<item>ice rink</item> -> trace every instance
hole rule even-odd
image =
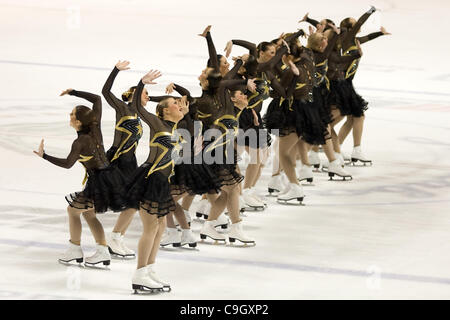
[[[293,1],[227,1],[61,0],[0,0],[0,69],[0,138],[1,164],[0,187],[0,299],[450,299],[450,72],[448,58],[450,50],[448,20],[450,2],[442,0],[418,1]],[[337,22],[348,16],[358,18],[372,4],[379,9],[362,28],[361,36],[378,30],[382,24],[391,33],[363,45],[364,55],[354,82],[357,90],[368,102],[362,149],[374,162],[373,167],[346,167],[355,179],[350,182],[331,182],[325,173],[315,173],[313,186],[304,186],[305,206],[283,206],[270,197],[267,211],[246,213],[245,231],[258,242],[254,248],[200,243],[195,250],[170,248],[159,251],[157,266],[159,276],[172,284],[173,292],[149,296],[132,296],[131,279],[137,261],[113,260],[108,271],[63,266],[56,261],[67,245],[69,234],[64,195],[80,189],[85,170],[79,164],[66,171],[32,154],[43,137],[48,154],[65,157],[77,133],[69,126],[69,113],[81,99],[58,96],[67,87],[99,94],[105,81],[118,59],[131,61],[131,70],[119,74],[112,90],[118,95],[137,82],[148,69],[160,69],[163,74],[157,85],[149,88],[150,93],[161,94],[168,83],[177,82],[188,88],[195,97],[201,93],[197,78],[206,63],[207,51],[205,40],[197,36],[209,24],[213,25],[212,36],[220,54],[230,39],[245,39],[256,43],[308,25],[296,23],[307,13],[319,20],[328,16]],[[106,149],[113,143],[114,112],[103,99],[103,132]],[[126,236],[127,245],[136,250],[142,224],[137,214]],[[82,247],[88,256],[96,243],[83,219]],[[138,161],[143,162],[148,154],[148,127],[144,125],[144,135],[138,148]],[[256,188],[265,195],[272,166],[269,161]],[[106,232],[110,232],[118,215],[109,212],[99,217]],[[191,227],[197,237],[203,223],[196,219]],[[352,152],[351,134],[344,144],[344,151]],[[235,47],[232,56],[245,52]],[[190,210],[193,217],[198,197]]]

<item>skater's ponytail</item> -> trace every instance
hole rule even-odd
[[[132,101],[133,95],[136,90],[137,87],[135,86],[131,87],[127,90],[127,91],[122,94],[122,100],[127,103]]]

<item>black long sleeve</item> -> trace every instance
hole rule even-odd
[[[307,17],[306,22],[311,24],[313,26],[317,28],[317,25],[321,23],[320,22],[311,18]]]
[[[211,36],[210,32],[207,32],[206,38],[208,47],[209,57],[210,61],[210,65],[215,71],[219,72],[219,62],[217,58],[217,53]]]
[[[374,32],[362,37],[357,37],[356,39],[362,44],[369,41],[379,37],[383,35],[383,33],[381,32]]]
[[[65,158],[57,158],[44,153],[43,158],[51,163],[60,167],[68,169],[72,167],[77,161],[80,157],[82,145],[78,138],[73,143],[69,155]]]
[[[142,106],[141,101],[141,95],[144,88],[144,84],[141,79],[138,84],[134,96],[133,94],[132,106],[134,107],[138,114],[140,118],[150,126],[153,130],[158,131],[160,130],[158,130],[161,126],[161,120],[155,115],[149,112]]]
[[[256,58],[258,58],[257,53],[257,46],[253,43],[243,40],[232,40],[233,45],[237,45],[245,48],[249,50],[249,54],[255,57]]]

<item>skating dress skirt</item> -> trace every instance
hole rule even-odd
[[[319,114],[322,121],[327,127],[332,121],[331,110],[329,102],[329,96],[330,92],[327,86],[325,81],[323,81],[319,86],[315,86],[313,89],[313,98],[315,102],[319,109]]]
[[[128,207],[138,209],[140,208],[144,210],[148,213],[162,217],[175,210],[175,203],[171,194],[171,188],[168,176],[164,174],[160,171],[156,171],[149,174],[152,164],[146,162],[136,169],[130,180],[128,186],[127,199]]]
[[[120,170],[114,166],[110,166],[100,169],[91,169],[86,171],[87,179],[83,191],[69,194],[65,198],[71,207],[78,209],[89,209],[94,208],[96,213],[103,213],[109,210],[117,212],[125,209],[127,204],[126,197],[126,179]]]
[[[176,196],[185,193],[192,195],[200,195],[208,193],[210,194],[219,192],[222,185],[221,181],[215,173],[211,165],[209,165],[202,163],[195,163],[194,152],[192,151],[190,157],[190,163],[184,163],[176,164],[174,168],[174,175],[170,178],[171,190],[171,195]],[[194,150],[193,143],[190,150]]]
[[[323,121],[320,113],[321,103],[322,103],[321,98],[317,101],[311,98],[312,99],[294,99],[292,108],[296,111],[296,128],[298,136],[300,137],[309,144],[314,145],[320,145],[325,144],[325,138],[327,135],[327,125]]]
[[[257,116],[259,125],[255,125],[254,118],[253,109],[246,108],[242,112],[239,118],[239,126],[244,132],[244,136],[240,139],[237,140],[239,145],[243,145],[254,149],[261,148],[265,148],[271,145],[271,137],[267,130],[263,126],[263,122],[261,116],[259,112],[255,111]]]
[[[363,99],[360,95],[356,93],[351,79],[345,79],[341,80],[334,80],[330,81],[330,94],[329,101],[330,105],[335,105],[340,111],[342,115],[351,115],[355,117],[361,117],[368,108],[368,102]]]
[[[293,98],[287,99],[276,97],[271,101],[263,118],[263,122],[265,127],[272,134],[277,135],[281,137],[297,132],[296,128],[298,125],[296,122],[296,113],[293,108]]]
[[[131,150],[128,152],[121,155],[114,159],[116,153],[118,148],[113,146],[106,153],[107,159],[111,162],[111,166],[115,166],[122,172],[126,179],[130,179],[133,174],[137,168],[137,161],[135,153]]]

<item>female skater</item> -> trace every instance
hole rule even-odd
[[[353,119],[352,126],[353,132],[354,148],[352,154],[352,160],[355,162],[360,161],[364,163],[372,163],[362,153],[361,146],[364,118],[364,113],[367,109],[367,102],[359,95],[356,92],[351,81],[346,80],[352,78],[358,66],[360,56],[354,59],[351,58],[362,54],[356,36],[364,22],[376,11],[376,7],[372,7],[356,21],[352,18],[347,18],[342,21],[340,25],[341,29],[341,34],[339,38],[334,56],[351,57],[346,61],[341,61],[331,73],[337,73],[338,78],[331,82],[330,87],[331,91],[330,98],[331,105],[337,106],[334,110],[332,127],[342,120],[343,116],[352,115]],[[340,153],[340,145],[337,136],[333,133],[335,151]]]
[[[65,263],[75,260],[79,263],[83,262],[83,252],[80,244],[82,228],[80,216],[82,213],[86,220],[97,244],[95,254],[85,259],[86,266],[94,266],[100,263],[110,265],[110,256],[105,238],[104,230],[100,222],[96,217],[96,213],[103,213],[110,209],[114,211],[122,211],[125,207],[125,181],[120,171],[114,166],[110,166],[105,154],[100,126],[102,114],[102,108],[100,96],[86,92],[67,89],[61,93],[61,97],[67,94],[85,99],[94,104],[91,109],[83,105],[76,106],[70,114],[70,124],[77,132],[78,137],[74,141],[70,152],[67,158],[57,158],[44,153],[44,140],[42,140],[38,151],[33,151],[37,155],[54,164],[63,168],[70,168],[78,161],[85,167],[87,178],[83,191],[70,194],[66,198],[69,204],[67,208],[69,219],[70,238],[69,247],[59,261]]]
[[[213,201],[210,213],[200,233],[202,239],[209,237],[215,240],[226,241],[225,237],[214,229],[215,222],[226,206],[232,223],[229,235],[229,241],[233,243],[236,239],[244,243],[254,243],[254,240],[244,235],[239,212],[239,191],[238,184],[244,179],[236,170],[237,157],[233,147],[235,136],[238,131],[238,119],[240,111],[236,110],[230,96],[229,89],[240,85],[254,86],[253,80],[223,80],[221,75],[218,71],[218,62],[217,55],[210,50],[210,65],[215,66],[204,69],[199,79],[203,91],[201,97],[196,100],[197,111],[205,129],[216,129],[216,133],[220,132],[220,136],[214,137],[205,137],[206,145],[203,152],[204,159],[212,160],[212,167],[218,177],[222,182],[221,195]],[[211,37],[208,28],[200,35],[206,38]],[[242,60],[237,60],[237,70],[243,64]]]
[[[138,245],[137,269],[132,277],[132,286],[135,292],[158,290],[165,288],[170,289],[170,285],[160,280],[155,273],[154,265],[159,246],[166,224],[165,216],[170,212],[175,210],[175,203],[171,194],[169,178],[173,173],[174,162],[172,153],[178,143],[178,139],[175,134],[176,125],[183,117],[178,102],[172,98],[165,99],[158,104],[155,116],[144,109],[149,99],[147,91],[143,88],[145,84],[154,84],[154,80],[161,76],[160,72],[151,70],[140,81],[133,96],[132,105],[136,109],[139,116],[150,128],[150,147],[148,159],[135,172],[128,187],[128,196],[129,206],[140,210],[139,211],[143,226],[143,232]]]
[[[336,43],[340,30],[335,27],[334,25],[330,24],[330,29],[323,33],[317,32],[309,35],[307,48],[311,48],[314,54],[315,74],[315,85],[313,89],[313,95],[314,103],[319,112],[320,117],[322,121],[327,128],[325,138],[324,150],[330,164],[328,168],[328,173],[331,179],[335,175],[345,178],[352,178],[350,174],[343,169],[340,160],[335,156],[331,139],[331,131],[330,124],[332,121],[331,114],[331,110],[328,103],[329,89],[329,81],[327,77],[328,63],[328,58]],[[312,174],[312,170],[308,167],[308,172]],[[330,42],[328,42],[328,37],[331,37]]]
[[[123,100],[118,99],[111,91],[112,86],[117,75],[121,71],[129,69],[129,61],[119,61],[114,68],[107,80],[102,90],[102,94],[108,103],[116,111],[116,117],[114,139],[113,144],[106,154],[108,159],[112,165],[120,169],[126,178],[129,179],[137,168],[137,162],[135,154],[138,142],[142,135],[142,126],[136,110],[133,109],[131,103],[126,103],[131,101],[135,87],[131,88],[121,96]],[[125,210],[120,214],[112,232],[107,238],[109,252],[119,257],[130,258],[135,258],[135,252],[127,247],[123,240],[124,235],[134,216],[136,209],[130,208]]]

